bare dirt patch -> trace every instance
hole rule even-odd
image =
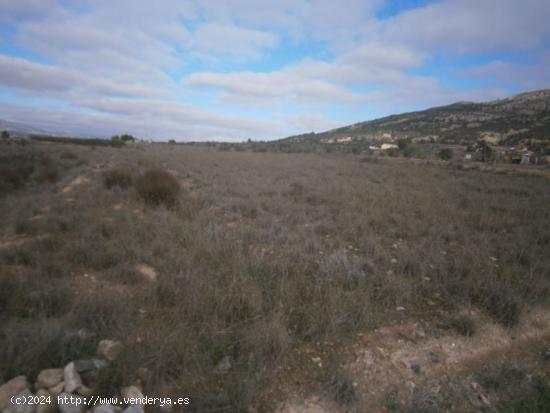
[[[469,411],[486,408],[494,408],[502,401],[499,396],[471,378],[482,369],[490,369],[501,358],[517,356],[518,351],[531,352],[536,360],[537,350],[550,342],[550,312],[546,309],[536,309],[527,314],[515,329],[507,329],[476,313],[471,313],[479,327],[479,332],[472,337],[465,337],[454,334],[442,334],[436,327],[413,321],[406,321],[397,325],[382,327],[369,334],[359,336],[355,342],[338,351],[342,352],[343,367],[352,377],[361,402],[361,408],[369,412],[393,411],[388,406],[392,403],[403,407],[414,405],[416,396],[422,391],[424,397],[431,397],[433,405],[442,406],[445,402],[455,403],[455,407],[465,408]],[[327,401],[322,395],[309,398],[307,402],[302,402],[294,395],[279,408],[281,413],[304,411],[334,413],[350,411],[348,407],[337,406]],[[531,365],[526,361],[528,357],[523,354],[524,366],[531,373],[538,368],[536,361]],[[448,395],[460,388],[461,400],[442,400],[456,395]],[[322,362],[322,357],[312,357],[316,361]]]
[[[72,191],[76,187],[90,182],[89,178],[83,175],[80,175],[72,180],[71,182],[62,188],[62,193],[68,193]]]

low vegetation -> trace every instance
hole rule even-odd
[[[76,158],[62,154],[68,147],[32,142],[26,149],[11,145],[0,170],[1,188],[9,188],[0,205],[0,383],[22,373],[33,381],[38,371],[76,359],[92,357],[98,341],[104,338],[122,339],[126,346],[112,382],[92,390],[99,394],[135,379],[138,369],[145,366],[152,374],[144,389],[150,394],[191,395],[188,412],[272,411],[276,405],[269,389],[281,376],[296,350],[356,339],[360,333],[409,318],[434,320],[453,334],[468,337],[477,335],[476,325],[467,317],[455,316],[465,309],[473,309],[511,329],[531,306],[547,305],[550,294],[550,195],[547,178],[459,169],[445,163],[428,163],[337,154],[306,154],[246,153],[180,145],[151,145],[147,150],[70,147]],[[361,401],[349,376],[336,363],[317,382],[327,396],[341,406],[360,409]],[[387,408],[402,408],[392,395]],[[112,190],[132,186],[135,190]],[[148,209],[144,203],[162,207]]]
[[[104,172],[103,176],[103,180],[105,187],[109,189],[115,186],[117,186],[123,189],[127,188],[132,185],[133,181],[133,176],[131,172],[128,168],[117,167],[108,170]]]
[[[181,191],[180,185],[178,181],[173,175],[166,171],[161,169],[149,169],[136,179],[136,188],[139,194],[145,201],[155,205],[163,204],[167,206],[173,206],[177,204],[179,195]]]

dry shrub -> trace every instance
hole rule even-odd
[[[48,156],[44,156],[39,160],[37,169],[36,174],[36,180],[41,183],[45,182],[49,182],[51,183],[57,181],[59,177],[59,172],[56,166],[53,162]]]
[[[451,330],[462,336],[470,337],[474,335],[476,330],[476,326],[474,320],[470,317],[466,315],[458,315],[460,316],[451,317],[441,322],[440,326],[445,329]]]
[[[23,156],[14,156],[12,157],[0,159],[1,164],[0,167],[0,192],[6,192],[17,189],[23,185],[27,181],[34,170],[34,164],[30,158]]]
[[[482,293],[477,300],[482,308],[496,321],[506,327],[513,327],[518,323],[521,311],[521,308],[518,297],[512,291],[508,290],[487,289],[486,291],[481,290]]]
[[[348,374],[337,367],[332,365],[324,369],[320,376],[322,392],[325,396],[341,405],[348,405],[358,401],[359,398],[352,380]]]
[[[40,370],[57,366],[63,366],[70,361],[78,359],[89,358],[95,353],[97,342],[95,338],[79,335],[77,331],[66,329],[63,325],[45,318],[40,318],[33,323],[20,325],[16,324],[3,325],[4,329],[0,330],[0,364],[4,367],[0,373],[0,381],[4,381],[21,374],[25,374],[29,377],[35,377]]]
[[[163,204],[170,207],[175,205],[178,203],[178,199],[181,189],[179,182],[173,175],[166,171],[161,169],[149,169],[136,180],[136,188],[140,197],[150,204],[157,205]]]
[[[126,168],[119,167],[117,168],[113,168],[109,170],[104,172],[103,177],[103,182],[105,187],[109,189],[115,186],[125,189],[132,185],[133,181],[133,177],[131,171]]]
[[[340,249],[322,258],[320,264],[319,272],[318,276],[320,280],[326,281],[342,285],[346,289],[355,289],[364,279],[368,268],[365,260],[347,253],[344,249]]]
[[[73,160],[77,160],[78,158],[78,156],[74,153],[69,151],[65,151],[60,154],[60,159]]]

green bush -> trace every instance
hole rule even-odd
[[[439,151],[439,155],[440,159],[445,160],[449,160],[453,158],[453,150],[449,148],[444,148]]]

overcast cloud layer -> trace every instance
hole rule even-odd
[[[267,139],[326,129],[390,114],[463,100],[490,100],[522,91],[550,87],[550,2],[546,0],[447,0],[440,1],[372,0],[228,0],[222,1],[202,0],[81,0],[0,0],[0,119],[30,123],[51,131],[98,136],[129,132],[143,138],[189,140],[222,140]]]

